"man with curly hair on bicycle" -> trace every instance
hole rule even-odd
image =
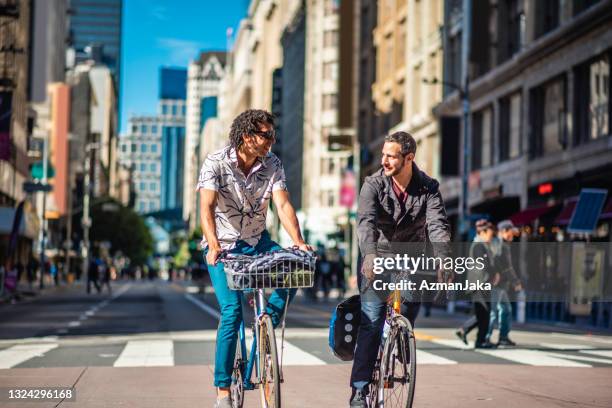
[[[358,236],[360,249],[363,260],[360,283],[361,301],[361,318],[354,357],[350,383],[352,391],[349,407],[366,407],[367,387],[372,377],[379,348],[385,319],[386,305],[386,297],[376,291],[371,283],[375,279],[374,264],[376,256],[390,256],[402,242],[424,247],[428,241],[433,244],[435,256],[445,256],[447,249],[447,244],[450,240],[450,229],[441,195],[438,189],[439,183],[419,169],[414,162],[416,150],[416,142],[410,134],[405,132],[397,132],[385,137],[381,161],[382,168],[373,175],[366,178],[360,193],[358,209]],[[420,307],[420,299],[415,297],[402,305],[402,312],[413,326]],[[438,280],[443,279],[439,271]]]
[[[270,198],[274,203],[281,223],[297,247],[302,250],[312,251],[312,247],[306,244],[302,236],[295,211],[289,200],[282,163],[270,150],[275,140],[274,117],[268,111],[251,109],[237,115],[231,126],[228,146],[208,155],[201,169],[197,187],[200,195],[201,223],[204,236],[202,241],[209,272],[221,313],[216,342],[214,378],[214,385],[218,388],[215,408],[231,408],[230,390],[232,369],[237,343],[237,335],[242,319],[242,312],[239,292],[230,290],[227,283],[223,265],[218,259],[222,251],[247,255],[253,255],[281,249],[279,245],[272,241],[266,227],[266,218]],[[286,303],[294,296],[296,290],[276,289],[269,299],[267,309],[275,326],[279,323]]]

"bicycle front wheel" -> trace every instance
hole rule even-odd
[[[258,342],[259,364],[259,372],[261,403],[263,408],[280,408],[281,402],[279,363],[273,325],[270,316],[264,315],[261,319],[259,325]]]
[[[404,316],[395,316],[386,342],[384,346],[381,362],[379,378],[378,397],[379,405],[388,408],[408,408],[412,407],[414,396],[416,377],[416,344],[414,334],[410,323]]]

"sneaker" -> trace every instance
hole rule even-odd
[[[497,345],[487,341],[480,343],[476,343],[475,348],[478,349],[492,349],[497,347]]]
[[[468,342],[467,337],[465,333],[462,329],[460,329],[455,332],[455,333],[458,338],[466,345],[468,345]]]
[[[367,408],[367,394],[364,390],[360,389],[357,389],[353,388],[352,396],[351,397],[349,407],[352,408]]]
[[[232,408],[232,405],[231,398],[228,396],[219,400],[218,398],[215,403],[214,408]]]
[[[503,338],[499,340],[497,344],[499,346],[516,346],[516,343],[511,340],[508,338]]]

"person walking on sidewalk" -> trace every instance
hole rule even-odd
[[[476,221],[476,229],[477,235],[470,249],[470,258],[475,259],[480,258],[485,266],[483,269],[473,268],[468,271],[467,280],[472,283],[481,282],[490,282],[494,287],[499,281],[499,275],[496,271],[493,262],[494,257],[490,246],[494,236],[494,227],[492,223],[484,219]],[[490,293],[479,290],[475,290],[471,294],[475,316],[469,318],[455,334],[467,345],[467,336],[474,328],[478,327],[477,338],[475,344],[475,348],[481,348],[486,349],[495,348],[495,345],[486,340],[489,327],[489,314],[491,309],[490,302]]]
[[[492,245],[495,256],[495,263],[500,275],[499,283],[493,288],[492,293],[490,319],[487,337],[487,341],[491,340],[492,334],[497,322],[499,326],[499,339],[497,344],[500,346],[514,346],[517,344],[509,338],[509,333],[511,329],[512,311],[512,307],[509,298],[509,292],[519,291],[522,289],[522,285],[513,266],[512,258],[511,245],[510,244],[518,232],[511,220],[504,220],[497,224],[498,236],[493,242]]]
[[[216,343],[214,377],[214,385],[218,388],[215,408],[232,408],[230,396],[231,375],[236,349],[238,332],[242,318],[242,307],[239,292],[230,290],[227,284],[223,264],[217,261],[222,251],[247,255],[253,255],[281,249],[279,245],[272,241],[266,229],[266,218],[270,198],[274,203],[282,225],[298,248],[305,251],[313,251],[312,247],[306,244],[302,236],[294,208],[290,203],[282,163],[270,150],[275,140],[274,116],[265,110],[247,110],[236,117],[231,125],[229,145],[208,155],[201,169],[197,186],[200,195],[201,223],[204,236],[202,242],[210,276],[221,314]],[[285,304],[295,295],[296,290],[276,289],[269,298],[267,309],[275,326],[280,322]]]
[[[350,382],[352,393],[350,400],[350,407],[366,407],[367,385],[371,381],[377,355],[380,345],[386,310],[386,296],[375,289],[371,284],[374,279],[374,261],[377,256],[393,256],[393,243],[412,243],[424,251],[428,240],[433,244],[435,256],[445,257],[450,239],[450,229],[442,197],[438,189],[439,183],[419,169],[415,163],[416,143],[413,137],[407,132],[397,132],[385,137],[385,142],[382,150],[381,169],[373,175],[366,178],[360,193],[357,217],[357,229],[360,252],[364,259],[361,272],[364,278],[360,279],[361,305],[361,319],[358,333]],[[402,304],[402,312],[413,326],[420,307],[420,295]]]

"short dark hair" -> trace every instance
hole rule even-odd
[[[410,153],[416,154],[416,142],[412,135],[407,132],[399,131],[386,136],[384,140],[386,142],[391,142],[398,143],[401,147],[401,153],[404,157]]]
[[[245,134],[253,134],[259,131],[259,127],[263,124],[274,126],[274,115],[268,111],[257,109],[248,109],[237,116],[233,121],[231,126],[229,138],[231,146],[237,150],[239,149],[243,142],[243,138]]]

